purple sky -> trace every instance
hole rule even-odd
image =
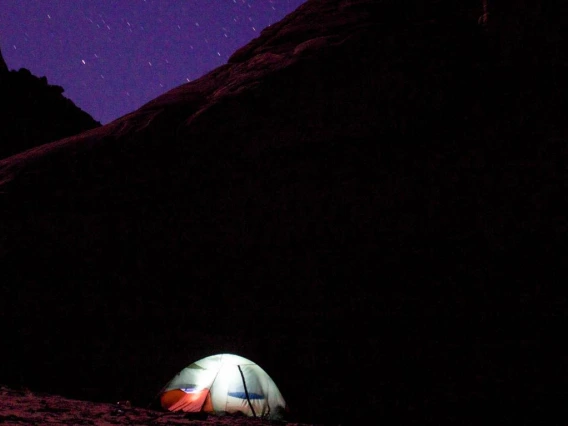
[[[192,80],[225,63],[233,52],[257,36],[263,28],[278,21],[302,4],[305,0],[2,0],[0,11],[0,44],[3,55],[10,69],[28,68],[37,77],[46,76],[50,84],[62,86],[68,98],[103,124],[134,110],[143,104],[170,89]]]

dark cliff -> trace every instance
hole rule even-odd
[[[9,71],[6,63],[0,51],[0,79],[3,79],[8,71]]]
[[[210,354],[229,350],[253,359],[270,372],[293,409],[310,419],[344,421],[357,416],[393,417],[402,423],[475,423],[497,409],[527,418],[559,400],[545,391],[558,385],[563,354],[557,349],[539,355],[550,334],[541,322],[564,309],[566,299],[553,288],[568,278],[564,252],[554,249],[566,242],[566,93],[564,52],[550,15],[527,13],[519,31],[526,43],[477,22],[482,10],[476,2],[467,2],[309,1],[234,54],[227,63],[195,81],[172,90],[108,125],[0,161],[0,255],[4,276],[0,306],[11,347],[4,352],[0,379],[58,387],[70,394],[120,397],[147,396],[183,364]]]
[[[48,84],[46,76],[39,78],[33,75],[25,68],[18,71],[10,71],[0,53],[0,105],[3,112],[0,121],[0,158],[5,158],[33,147],[58,140],[100,126],[98,122],[63,95],[64,89],[60,86]]]

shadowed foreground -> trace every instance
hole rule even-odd
[[[202,416],[201,420],[185,413],[168,413],[133,407],[128,402],[106,403],[97,403],[70,399],[59,396],[42,393],[35,393],[25,390],[16,390],[0,386],[0,423],[5,426],[28,425],[40,424],[45,425],[92,425],[97,426],[110,425],[128,425],[132,426],[153,425],[187,425],[206,426],[210,425],[221,426],[258,426],[275,424],[272,422],[241,416]],[[300,425],[296,423],[286,423],[291,426]]]

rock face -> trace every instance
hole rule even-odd
[[[149,399],[180,366],[213,353],[232,352],[253,359],[273,375],[291,409],[305,420],[345,421],[370,414],[408,424],[429,418],[478,423],[486,408],[534,416],[555,400],[543,390],[559,387],[562,352],[548,350],[546,363],[538,349],[547,337],[535,319],[564,308],[565,298],[552,292],[553,284],[568,278],[564,253],[553,248],[566,241],[566,87],[562,43],[536,32],[541,50],[513,47],[504,60],[499,46],[476,21],[483,11],[476,4],[440,1],[309,1],[234,54],[227,63],[192,83],[178,87],[108,125],[0,161],[0,256],[4,276],[0,301],[4,335],[11,344],[2,354],[0,379],[96,399]]]
[[[0,53],[0,81],[8,71],[8,68],[6,63],[2,55],[1,50]]]
[[[46,77],[37,78],[26,69],[21,69],[17,71],[10,71],[0,53],[0,105],[3,111],[0,120],[0,158],[5,158],[33,147],[58,140],[100,126],[90,115],[79,108],[70,100],[62,95],[63,87],[48,84]]]

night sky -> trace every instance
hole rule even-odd
[[[50,84],[63,86],[67,98],[104,124],[134,110],[168,90],[192,80],[225,63],[233,52],[259,35],[262,29],[278,21],[302,4],[302,0],[26,0],[3,0],[0,15],[0,46],[9,69],[27,68],[38,77],[46,76]]]

